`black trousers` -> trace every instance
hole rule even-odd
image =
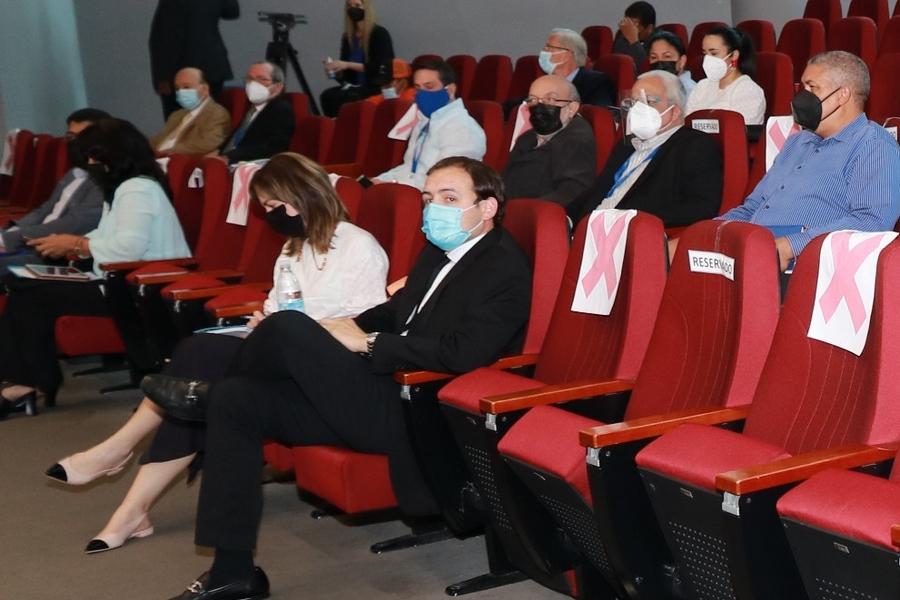
[[[7,303],[0,320],[0,378],[14,383],[36,387],[49,395],[54,395],[62,383],[62,375],[58,362],[54,334],[56,318],[66,315],[106,316],[110,314],[106,300],[96,282],[78,282],[35,280],[8,277],[6,281],[8,292]]]
[[[261,472],[263,440],[272,439],[290,445],[339,445],[363,452],[388,454],[403,434],[399,387],[390,375],[375,375],[366,359],[349,351],[309,317],[301,313],[288,311],[268,316],[242,344],[231,375],[213,384],[207,416],[206,451],[198,508],[195,540],[198,545],[235,550],[254,549],[262,510]]]
[[[380,92],[379,88],[370,86],[362,87],[350,87],[345,89],[341,86],[337,86],[328,88],[321,93],[320,98],[323,115],[330,117],[337,117],[341,106],[346,103],[358,101]]]

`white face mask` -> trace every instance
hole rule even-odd
[[[662,115],[669,111],[673,106],[669,106],[663,113],[660,113],[654,108],[643,102],[639,101],[634,104],[627,113],[627,122],[628,130],[638,138],[642,140],[647,140],[657,134],[662,125]]]
[[[255,105],[265,102],[269,97],[269,89],[262,84],[256,81],[251,81],[245,84],[245,90],[248,100]]]
[[[382,96],[386,99],[394,99],[398,97],[398,94],[396,90],[393,86],[388,86],[390,87],[382,88]]]
[[[704,57],[702,66],[707,78],[714,82],[717,82],[724,78],[728,71],[729,66],[725,59],[706,54]]]

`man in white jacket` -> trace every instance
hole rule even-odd
[[[441,159],[453,156],[463,156],[478,160],[483,158],[486,148],[486,138],[483,130],[467,111],[461,99],[456,97],[457,88],[455,73],[446,62],[438,60],[416,62],[413,66],[413,79],[416,92],[416,119],[410,133],[403,163],[379,175],[372,183],[396,182],[422,189],[428,169]],[[401,123],[395,130],[404,128]]]

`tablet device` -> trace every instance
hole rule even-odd
[[[29,264],[24,267],[34,275],[39,278],[68,280],[75,281],[86,281],[91,279],[91,275],[71,266],[60,266],[36,264]]]

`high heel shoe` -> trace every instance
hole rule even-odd
[[[129,452],[129,454],[119,463],[110,468],[91,474],[87,474],[80,472],[73,466],[72,461],[74,455],[66,457],[53,465],[45,471],[45,475],[54,480],[71,485],[83,485],[103,476],[111,477],[122,471],[133,456],[133,452]]]
[[[8,417],[10,413],[23,412],[28,416],[34,416],[38,414],[37,403],[38,395],[36,390],[32,390],[14,399],[0,398],[0,421]]]
[[[127,541],[131,539],[136,539],[150,537],[154,532],[153,525],[149,525],[143,529],[133,530],[129,532],[122,532],[110,534],[105,537],[98,537],[89,541],[85,548],[85,553],[90,554],[103,552],[115,549],[120,547]],[[134,528],[138,528],[146,520],[147,514],[140,517],[135,523]]]

